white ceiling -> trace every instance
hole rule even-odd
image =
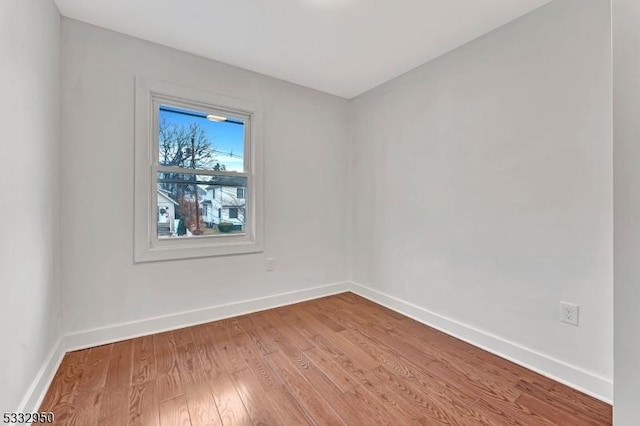
[[[551,0],[229,0],[55,0],[61,13],[65,16],[278,78],[346,98],[352,98],[366,91],[535,9]]]

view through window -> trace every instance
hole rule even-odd
[[[159,239],[209,237],[246,233],[247,200],[245,196],[249,184],[245,161],[245,138],[249,118],[234,116],[222,111],[205,111],[156,102],[157,142],[157,160],[155,177],[157,186],[157,235]]]

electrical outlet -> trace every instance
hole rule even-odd
[[[273,271],[274,269],[274,258],[266,258],[266,270],[269,271]]]
[[[575,304],[566,302],[561,302],[560,320],[565,323],[573,325],[578,326],[579,320],[579,306]]]

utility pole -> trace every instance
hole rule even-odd
[[[197,176],[193,175],[194,180],[195,200],[195,215],[196,219],[195,230],[195,235],[200,235],[201,230],[200,229],[200,217],[198,197],[198,191]],[[195,170],[195,136],[192,132],[191,139],[191,168]]]

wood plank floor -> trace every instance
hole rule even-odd
[[[611,425],[611,406],[350,293],[345,293],[290,306],[69,353],[65,357],[42,404],[41,411],[54,411],[57,425],[303,425],[307,424],[390,425],[432,424],[541,425]]]

